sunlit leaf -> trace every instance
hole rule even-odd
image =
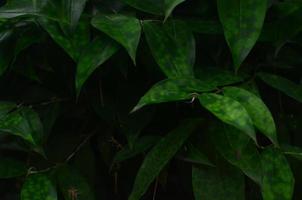
[[[130,195],[129,200],[139,200],[149,188],[150,184],[154,181],[161,171],[166,165],[173,157],[181,147],[200,122],[200,120],[189,120],[184,122],[166,136],[159,141],[146,156],[144,161],[140,168],[136,177],[134,185],[132,191]]]

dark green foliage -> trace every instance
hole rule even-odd
[[[7,0],[0,3],[0,200],[158,200],[162,199],[185,200],[257,200],[281,200],[302,199],[302,175],[301,171],[302,151],[302,58],[302,2],[295,0]]]

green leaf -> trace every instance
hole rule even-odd
[[[197,78],[212,85],[219,86],[223,86],[238,83],[244,81],[243,77],[238,75],[235,75],[235,73],[230,71],[213,68],[199,68],[195,70],[196,79]]]
[[[191,78],[176,78],[172,79],[168,79],[161,81],[156,84],[143,96],[135,107],[132,112],[136,111],[144,106],[152,104],[156,104],[166,102],[185,100],[193,98],[196,93],[210,91],[215,89],[215,87],[213,87],[209,84],[205,83],[202,81],[197,79]]]
[[[146,38],[148,44],[151,50],[153,56],[155,60],[160,67],[163,72],[168,78],[183,77],[194,77],[193,67],[195,62],[195,40],[193,35],[189,29],[184,24],[177,21],[171,21],[163,25],[150,21],[143,21],[143,28]]]
[[[259,73],[258,76],[266,83],[272,87],[280,91],[298,101],[302,103],[302,86],[294,83],[289,80],[279,76],[271,74],[265,73]]]
[[[181,3],[187,0],[164,0],[164,4],[165,8],[164,13],[165,11],[165,17],[164,21],[168,20],[167,19],[171,14],[174,8]]]
[[[146,156],[144,161],[140,168],[136,177],[133,189],[129,198],[129,200],[139,200],[144,194],[148,189],[150,185],[156,178],[160,173],[161,171],[173,157],[181,147],[200,122],[200,120],[188,120],[180,125],[166,136],[159,141]]]
[[[36,147],[41,147],[43,138],[43,129],[42,124],[38,115],[38,114],[31,109],[29,108],[21,108],[21,109],[11,112],[4,116],[0,119],[0,130],[7,133],[18,136],[22,138]]]
[[[78,96],[82,87],[85,82],[94,71],[99,66],[109,59],[112,55],[118,51],[119,47],[114,41],[109,38],[103,37],[98,37],[93,40],[85,49],[81,55],[77,66],[76,79],[76,88],[77,94]]]
[[[213,143],[220,154],[228,161],[233,165],[240,169],[248,176],[253,180],[260,185],[262,180],[262,174],[261,158],[259,153],[255,145],[251,142],[250,138],[239,130],[230,126],[220,123],[212,127],[211,135],[212,137]]]
[[[77,170],[66,165],[64,165],[59,168],[56,172],[56,176],[58,185],[65,199],[66,200],[74,200],[74,196],[70,195],[70,191],[76,191],[78,195],[77,194],[77,199],[93,200],[95,199],[94,194],[90,186],[88,185],[87,181]]]
[[[134,63],[136,63],[136,53],[139,42],[140,41],[141,29],[140,21],[136,18],[135,17],[117,14],[114,14],[110,15],[101,15],[97,16],[92,19],[92,25],[96,28],[105,33],[112,38],[122,45],[127,51]]]
[[[9,0],[5,5],[0,8],[0,18],[5,19],[13,18],[18,17],[29,15],[38,15],[40,10],[46,5],[46,1],[48,0]]]
[[[210,162],[206,155],[202,152],[199,145],[189,143],[186,147],[187,147],[186,157],[182,160],[193,163],[205,165],[212,167],[216,167],[215,166],[211,161]]]
[[[215,168],[202,168],[192,167],[192,181],[193,189],[195,200],[199,200],[203,199],[208,200],[225,200],[226,198],[229,200],[245,200],[244,184],[245,185],[244,181],[244,177],[240,171],[235,168],[231,166],[224,166],[220,165]]]
[[[64,8],[64,10],[66,14],[67,22],[72,26],[70,27],[75,28],[77,25],[83,11],[85,7],[87,0],[63,0]]]
[[[53,21],[45,19],[40,18],[39,22],[41,25],[48,33],[55,42],[64,49],[67,54],[75,61],[78,61],[79,58],[83,49],[89,44],[90,35],[89,28],[89,24],[85,23],[85,19],[82,20],[78,25],[71,36],[69,35],[70,36],[65,35],[59,24],[55,21]]]
[[[216,94],[203,94],[199,96],[200,103],[208,110],[212,113],[218,118],[224,122],[233,126],[237,128],[242,131],[249,136],[256,142],[256,138],[252,120],[251,119],[247,111],[246,110],[239,102],[232,99],[228,97]]]
[[[131,158],[137,155],[146,151],[154,145],[160,138],[161,137],[153,136],[145,136],[135,142],[132,148],[128,145],[125,147],[115,155],[113,163],[114,162],[121,162]]]
[[[0,119],[2,119],[4,117],[15,108],[16,108],[17,105],[15,103],[2,101],[0,103]]]
[[[287,200],[291,200],[292,198],[294,186],[294,178],[289,164],[284,156],[281,151],[277,149],[269,147],[264,150],[261,155],[264,174],[262,186],[262,195],[264,200],[271,200],[278,199]]]
[[[245,108],[249,114],[255,126],[265,135],[276,145],[278,145],[276,130],[276,127],[271,113],[267,107],[261,99],[252,93],[246,90],[236,87],[226,87],[222,90],[224,90],[224,94],[229,97],[234,99],[242,104]]]
[[[157,15],[163,15],[164,13],[163,9],[163,5],[164,1],[162,0],[143,0],[145,1],[137,0],[122,0],[122,1],[139,10],[149,13]]]
[[[26,179],[21,191],[21,200],[57,200],[57,194],[56,189],[52,182],[47,175],[43,174],[33,174],[35,175],[31,175]]]
[[[282,145],[281,148],[282,146],[282,150],[284,154],[292,157],[302,161],[302,148],[300,147],[288,145]]]
[[[241,64],[245,59],[257,41],[261,31],[265,16],[267,7],[267,0],[228,0],[230,1],[222,0],[217,0],[217,3],[220,20],[223,26],[225,37],[230,48],[233,56],[234,64],[237,71]]]
[[[5,178],[12,178],[22,176],[27,174],[28,169],[25,163],[19,161],[11,158],[7,158],[1,157],[0,160],[0,177],[1,179]]]

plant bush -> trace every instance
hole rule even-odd
[[[248,199],[281,200],[302,199],[301,183],[302,137],[302,87],[301,83],[302,23],[302,2],[294,0],[75,0],[9,0],[1,2],[0,13],[0,139],[0,200],[41,200],[154,199],[239,200]]]

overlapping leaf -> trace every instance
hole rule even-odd
[[[57,200],[57,194],[56,189],[54,185],[47,175],[43,174],[34,174],[26,178],[25,182],[22,187],[21,194],[21,200]]]
[[[159,82],[152,87],[140,100],[133,110],[133,112],[147,105],[160,103],[174,101],[184,100],[193,98],[197,93],[202,92],[210,91],[216,88],[210,84],[204,82],[200,80],[192,78],[175,78],[173,79],[167,79]]]
[[[200,122],[200,120],[189,120],[184,122],[166,136],[159,141],[146,156],[146,157],[141,166],[136,177],[134,185],[129,200],[139,200],[149,188],[150,184],[154,181],[161,171],[177,152],[179,150],[186,140],[195,129]]]
[[[217,3],[219,16],[223,26],[225,37],[230,48],[233,56],[234,64],[237,70],[245,59],[255,44],[261,32],[261,31],[265,16],[267,7],[267,0],[231,0],[227,1],[223,0],[218,0]]]
[[[252,93],[246,90],[236,87],[225,87],[224,90],[224,94],[229,97],[234,99],[241,103],[245,108],[249,114],[255,126],[265,135],[275,144],[278,145],[277,137],[276,132],[276,127],[271,113],[267,107],[261,99]]]
[[[255,141],[256,141],[255,131],[254,130],[253,123],[247,111],[246,110],[239,102],[232,99],[228,97],[216,94],[202,94],[199,96],[199,100],[202,105],[203,106],[212,113],[218,118],[224,122],[233,126],[241,130],[249,136]]]
[[[264,200],[282,199],[283,200],[291,200],[292,198],[294,186],[294,178],[289,164],[284,156],[280,150],[269,147],[262,152],[261,157],[264,175],[262,183],[262,195]]]
[[[136,18],[135,17],[117,14],[112,14],[114,15],[101,15],[97,16],[92,19],[92,25],[96,28],[105,33],[112,38],[121,44],[128,52],[134,63],[136,62],[136,53],[139,42],[140,41],[141,29],[140,21]]]
[[[104,63],[107,60],[115,53],[116,53],[119,48],[119,46],[114,41],[109,38],[103,37],[98,37],[89,44],[85,49],[81,55],[77,66],[76,79],[76,88],[77,94],[79,94],[82,87],[85,82],[97,67]]]
[[[257,183],[261,186],[262,177],[262,173],[261,158],[259,153],[255,145],[251,143],[250,138],[239,130],[227,125],[221,124],[215,124],[212,128],[211,134],[213,143],[220,154],[227,160],[232,164],[240,169],[248,176]]]
[[[168,78],[183,77],[193,77],[193,66],[195,62],[195,40],[192,34],[188,28],[184,24],[177,21],[172,21],[163,25],[157,23],[152,21],[143,21],[143,28],[146,38],[148,44],[151,50],[153,56],[155,60],[160,67],[163,72]]]

